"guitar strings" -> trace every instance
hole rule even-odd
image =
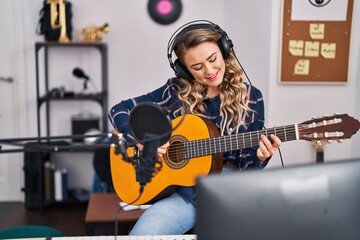
[[[184,160],[186,158],[190,158],[204,156],[222,152],[243,149],[249,147],[258,146],[259,139],[262,134],[268,135],[273,134],[277,135],[282,141],[296,140],[297,135],[295,125],[289,125],[285,126],[279,127],[245,133],[242,133],[212,138],[204,139],[200,139],[187,142],[176,143],[171,146],[168,156],[172,161],[177,162]],[[304,124],[298,125],[298,130],[302,130],[307,128]]]

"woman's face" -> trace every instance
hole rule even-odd
[[[222,83],[225,72],[225,62],[223,58],[220,50],[217,44],[212,42],[204,42],[197,46],[189,49],[185,52],[183,61],[185,65],[195,79],[197,81],[203,84],[208,86],[208,90],[207,94],[210,98],[218,95],[218,86]]]

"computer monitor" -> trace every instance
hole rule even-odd
[[[360,159],[352,159],[333,162],[289,167],[284,169],[278,169],[258,170],[206,176],[199,178],[196,188],[197,208],[197,220],[195,230],[199,240],[217,240],[238,239],[245,240],[249,239],[256,240],[272,239],[277,240],[305,240],[314,239],[318,240],[343,239],[349,240],[360,239]]]

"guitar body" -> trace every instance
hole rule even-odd
[[[211,172],[217,172],[221,171],[222,165],[222,153],[188,159],[182,155],[178,159],[178,155],[174,157],[175,150],[179,151],[179,145],[182,146],[185,142],[201,139],[207,139],[219,136],[218,130],[213,122],[194,115],[186,115],[180,126],[174,130],[169,141],[170,143],[166,156],[159,159],[162,163],[162,167],[158,173],[154,175],[151,181],[145,185],[142,195],[138,200],[140,186],[136,179],[136,174],[135,165],[127,162],[122,159],[122,155],[116,155],[114,149],[110,149],[110,156],[111,172],[115,191],[122,201],[134,204],[141,204],[150,203],[167,196],[174,192],[180,186],[194,186],[196,183],[196,178],[200,176],[207,175]],[[134,148],[129,147],[126,152],[131,159],[134,155]],[[177,126],[182,117],[178,117],[171,122],[173,127]],[[180,152],[183,154],[185,150]]]

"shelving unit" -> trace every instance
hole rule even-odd
[[[108,94],[108,73],[107,68],[108,64],[107,45],[104,43],[97,43],[75,42],[68,43],[48,42],[36,42],[35,45],[36,69],[36,84],[37,106],[37,117],[38,136],[41,137],[41,122],[40,109],[42,104],[45,104],[45,112],[46,118],[45,122],[46,126],[46,136],[50,136],[50,101],[61,101],[65,100],[70,101],[83,101],[87,100],[94,101],[98,102],[102,108],[102,132],[108,132],[107,126]],[[74,48],[95,48],[99,50],[101,55],[101,92],[94,94],[74,94],[73,96],[55,97],[51,96],[49,86],[49,78],[48,61],[49,49],[54,47],[67,48],[71,47]],[[40,92],[39,61],[39,51],[43,48],[44,50],[44,74],[45,94],[41,96]]]
[[[37,112],[37,133],[38,137],[51,137],[51,126],[50,117],[51,113],[50,104],[53,101],[93,101],[99,104],[101,108],[101,115],[102,123],[100,127],[101,131],[105,133],[108,132],[107,122],[108,100],[108,58],[107,45],[101,42],[97,43],[78,42],[62,43],[45,41],[45,42],[35,42],[36,86]],[[80,93],[65,94],[61,96],[52,94],[50,89],[49,64],[49,50],[52,48],[94,48],[99,50],[101,61],[101,88],[98,92],[89,94],[87,93]],[[44,174],[44,162],[51,160],[51,152],[31,151],[25,153],[24,160],[25,188],[24,186],[25,198],[25,207],[29,209],[40,209],[49,204],[53,204],[55,201],[49,201],[45,199]],[[94,151],[94,148],[75,149],[69,151],[84,152]],[[45,112],[41,112],[46,115],[43,122],[42,121],[40,108],[45,107]],[[44,75],[40,80],[40,66],[43,66]],[[42,48],[44,54],[43,59],[43,63],[40,63],[40,55]],[[40,144],[52,145],[52,141],[48,141],[44,142],[40,142]],[[41,128],[45,126],[46,133],[41,133]],[[40,92],[41,86],[44,91]]]

